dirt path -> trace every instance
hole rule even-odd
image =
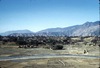
[[[100,56],[96,56],[86,55],[79,55],[65,54],[34,54],[36,55],[26,56],[9,56],[3,57],[5,56],[0,57],[0,61],[14,60],[19,60],[32,59],[38,59],[49,58],[53,58],[66,57],[70,57],[81,58],[85,58],[98,59],[100,58]]]

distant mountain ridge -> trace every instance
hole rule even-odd
[[[38,32],[38,33],[42,34],[40,33],[44,33],[48,35],[50,34],[55,35],[59,35],[57,36],[61,35],[62,37],[62,35],[71,36],[99,36],[99,29],[100,29],[99,25],[100,21],[95,21],[97,22],[87,22],[81,25],[77,25],[63,28],[52,28],[43,30]]]
[[[24,34],[25,33],[34,33],[32,31],[28,30],[12,30],[14,31],[9,31],[2,33],[0,33],[0,35],[5,36],[12,34],[13,34],[16,33],[14,34],[18,33],[16,34],[20,33]]]
[[[100,21],[95,21],[97,22],[87,22],[81,25],[69,26],[70,27],[60,28],[51,28],[39,31],[35,33],[32,32],[28,30],[22,30],[18,31],[20,30],[16,31],[9,31],[1,34],[0,35],[4,34],[3,35],[3,36],[6,35],[10,35],[14,36],[12,35],[17,36],[15,35],[20,36],[33,36],[37,35],[44,36],[66,36],[64,35],[69,36],[100,36],[99,34],[100,26],[99,28]]]

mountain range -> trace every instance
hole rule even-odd
[[[25,34],[34,33],[32,31],[25,29],[27,30],[17,30],[9,31],[2,33],[0,33],[0,35],[5,36],[13,34]]]
[[[100,34],[99,32],[100,30],[99,24],[100,26],[99,22],[100,24],[100,21],[96,21],[94,22],[87,22],[81,25],[76,25],[63,28],[50,28],[36,32],[35,33],[29,30],[22,30],[12,31],[8,31],[4,33],[0,33],[0,35],[5,36],[9,35],[12,36],[32,36],[36,35],[45,36],[66,36],[64,35],[69,36],[100,36],[99,34]]]

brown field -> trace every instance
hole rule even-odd
[[[68,57],[70,58],[54,58],[42,59],[26,60],[6,61],[0,61],[0,68],[100,68],[99,66],[100,62],[100,59],[94,59],[90,58],[84,59],[86,58],[72,58]],[[9,45],[1,45],[0,50],[0,57],[7,56],[29,56],[35,54],[82,54],[82,55],[84,54],[83,50],[86,49],[88,49],[88,53],[84,55],[92,55],[99,56],[100,52],[99,54],[99,47],[97,46],[82,46],[84,45],[80,46],[76,45],[68,46],[65,45],[64,50],[53,50],[41,48],[18,48],[18,46],[11,45],[7,46]]]
[[[72,58],[53,58],[49,59],[45,59],[31,60],[16,61],[0,61],[0,67],[3,68],[99,68],[99,65],[100,59],[86,59]]]

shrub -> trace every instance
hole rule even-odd
[[[55,45],[51,47],[53,48],[51,49],[56,50],[62,50],[63,49],[63,45]]]

